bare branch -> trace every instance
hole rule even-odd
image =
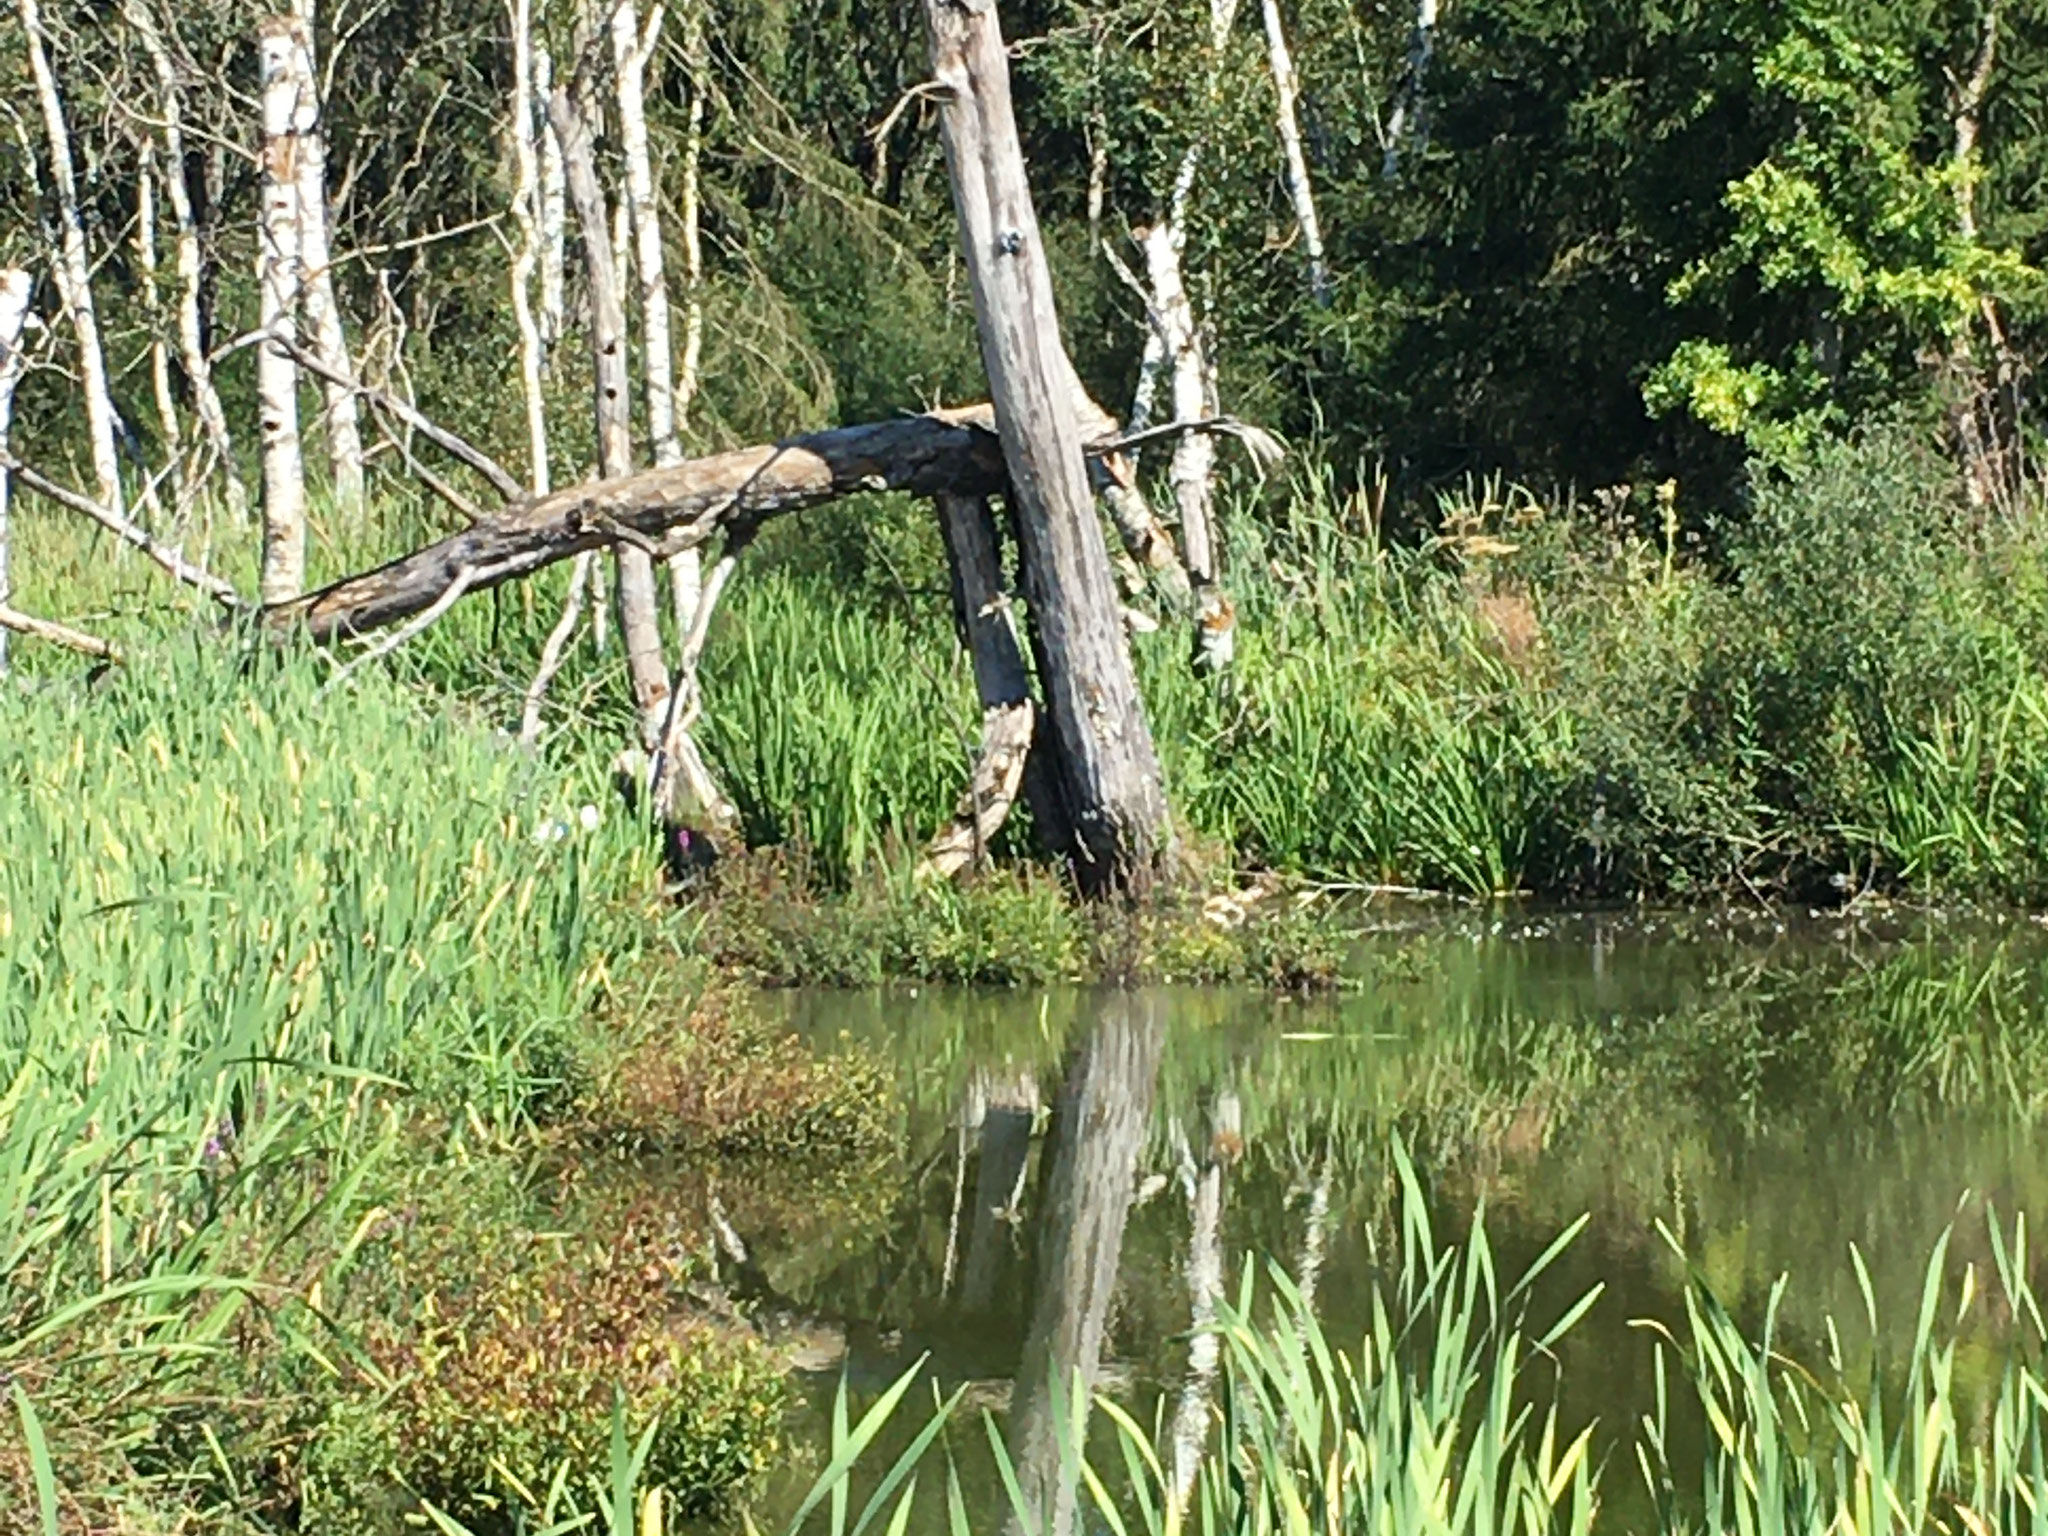
[[[158,540],[129,519],[86,496],[57,483],[9,455],[0,455],[0,467],[6,468],[20,483],[50,500],[90,518],[154,562],[175,579],[192,586],[232,609],[246,611],[254,607],[230,585],[187,559],[181,551]]]
[[[111,643],[94,636],[51,621],[28,615],[10,606],[0,605],[0,628],[34,638],[117,664],[124,662],[121,652]]]

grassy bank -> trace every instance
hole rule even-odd
[[[816,1151],[876,1143],[887,1096],[735,1021],[690,1023],[705,976],[678,948],[642,827],[628,823],[603,786],[519,753],[473,720],[380,679],[323,698],[311,658],[234,655],[192,643],[156,647],[93,683],[55,673],[18,680],[0,719],[0,1364],[27,1437],[0,1454],[0,1507],[31,1510],[41,1456],[59,1477],[66,1529],[220,1529],[385,1530],[377,1487],[439,1489],[451,1508],[481,1508],[601,1441],[614,1388],[632,1392],[634,1424],[661,1423],[652,1465],[684,1503],[715,1502],[774,1450],[780,1374],[750,1335],[669,1306],[647,1275],[688,1272],[694,1238],[667,1213],[632,1208],[574,1222],[589,1239],[554,1238],[578,1194],[530,1171],[551,1145],[617,1146],[649,1122],[710,1145]],[[689,1062],[687,1085],[646,1064]]]

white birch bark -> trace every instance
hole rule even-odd
[[[1404,141],[1412,136],[1419,150],[1427,145],[1426,106],[1427,73],[1432,59],[1439,12],[1438,0],[1416,0],[1416,16],[1403,88],[1388,119],[1382,173],[1386,180],[1398,178]]]
[[[32,289],[31,275],[25,269],[0,269],[0,455],[7,453],[13,397],[22,369],[21,341],[26,325]],[[0,610],[12,606],[10,512],[11,478],[5,466],[0,464]],[[5,630],[0,628],[0,676],[5,676],[8,665],[8,638]]]
[[[238,520],[247,516],[248,498],[234,450],[226,413],[213,379],[211,362],[205,345],[201,311],[203,257],[186,170],[186,145],[183,128],[182,95],[176,68],[144,0],[124,0],[124,15],[148,54],[158,83],[157,110],[163,133],[164,163],[163,187],[171,215],[174,237],[174,263],[178,282],[177,325],[180,360],[200,428],[221,470],[225,497],[230,513]]]
[[[1328,305],[1330,290],[1322,235],[1299,123],[1298,106],[1298,83],[1277,0],[1262,0],[1264,26],[1268,45],[1269,68],[1275,85],[1278,129],[1284,153],[1286,181],[1306,255],[1311,296],[1316,305]]]
[[[644,32],[640,28],[634,0],[618,0],[611,18],[618,106],[635,269],[638,278],[643,334],[643,387],[652,452],[657,467],[672,467],[683,459],[677,431],[672,332],[662,233],[655,189],[645,107],[646,73],[665,15],[659,4],[650,11]]]
[[[302,22],[294,16],[268,18],[258,28],[258,57],[263,136],[259,268],[262,328],[296,342],[301,270],[301,204],[296,160],[300,132],[310,117],[311,61]],[[281,346],[266,343],[258,347],[258,396],[262,467],[263,533],[260,596],[265,605],[289,601],[303,590],[305,569],[305,492],[297,397],[298,368]]]
[[[1186,1273],[1190,1296],[1191,1337],[1188,1370],[1176,1407],[1170,1437],[1174,1464],[1172,1492],[1175,1510],[1185,1511],[1201,1467],[1220,1362],[1220,1339],[1214,1328],[1224,1283],[1224,1257],[1221,1230],[1225,1171],[1241,1147],[1242,1110],[1236,1093],[1221,1093],[1210,1110],[1210,1145],[1198,1169],[1191,1152],[1185,1152],[1181,1176],[1191,1215]]]
[[[534,34],[531,39],[536,110],[541,120],[539,143],[540,169],[540,326],[544,347],[550,352],[560,342],[566,325],[566,281],[567,182],[561,148],[545,107],[553,92],[553,59],[544,35]]]
[[[294,0],[294,9],[303,27],[305,70],[299,134],[294,164],[300,207],[301,300],[309,350],[332,372],[351,379],[354,373],[332,276],[324,135],[320,127],[318,82],[314,54],[313,0]],[[323,418],[331,484],[337,502],[348,510],[360,510],[364,496],[364,455],[355,393],[346,386],[323,377]]]
[[[521,339],[521,364],[527,415],[530,487],[538,497],[551,489],[543,378],[546,345],[533,307],[533,281],[541,260],[542,203],[540,125],[535,105],[532,0],[509,0],[514,59],[514,81],[511,124],[516,173],[512,210],[519,234],[510,275],[513,308]]]
[[[681,233],[685,281],[683,350],[675,388],[675,425],[678,435],[686,430],[700,383],[705,320],[702,292],[704,274],[701,231],[701,173],[706,121],[705,72],[706,41],[702,0],[684,0],[684,49],[689,91],[681,182]],[[703,593],[701,553],[693,548],[668,561],[677,634],[687,634],[694,624]]]
[[[60,233],[54,268],[59,294],[78,345],[80,377],[85,396],[90,451],[98,500],[117,511],[123,506],[117,443],[121,427],[111,391],[90,279],[90,262],[68,129],[60,88],[51,65],[38,0],[18,0],[35,88],[49,146]]]

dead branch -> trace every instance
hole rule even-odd
[[[6,468],[19,482],[52,501],[88,517],[149,558],[173,578],[199,590],[230,608],[245,612],[253,606],[230,585],[187,559],[179,550],[161,542],[121,514],[80,493],[66,488],[9,455],[0,454],[0,467]]]
[[[102,639],[55,622],[31,616],[10,606],[0,605],[0,627],[7,630],[120,665],[124,658],[118,648]]]
[[[392,416],[483,476],[507,502],[517,502],[526,496],[525,486],[492,458],[456,434],[436,424],[411,405],[385,391],[367,385],[328,364],[290,338],[275,335],[271,338],[305,370],[358,396]]]

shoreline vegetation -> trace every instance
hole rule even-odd
[[[18,0],[0,9],[0,56],[21,105],[0,163],[0,1416],[0,1536],[657,1536],[744,1526],[771,1475],[817,1472],[791,1535],[1124,1536],[1646,1535],[2001,1536],[2048,1531],[2048,1342],[2024,1220],[1984,1199],[1957,1209],[1903,1332],[1853,1255],[1862,1317],[1696,1282],[1663,1328],[1648,1415],[1590,1429],[1550,1410],[1580,1299],[1549,1296],[1506,1271],[1455,1202],[1590,1097],[1671,1073],[1714,1114],[1752,1110],[1770,1064],[1899,1124],[1929,1098],[2033,1131],[2043,1110],[2038,969],[2006,952],[1759,985],[1676,1041],[1604,1017],[1582,1032],[1474,1009],[1410,1078],[1337,1063],[1322,1115],[1247,1155],[1236,1080],[1164,1054],[1170,986],[1255,986],[1287,997],[1429,979],[1414,952],[1361,964],[1347,892],[1698,911],[2048,908],[2048,500],[2034,375],[2048,318],[2048,35],[2039,1],[1730,0],[1720,5],[1183,0],[720,0],[299,0],[263,14],[217,0]],[[1027,1164],[1042,1166],[1028,1346],[1006,1426],[925,1412],[915,1371],[857,1411],[842,1387],[824,1444],[791,1442],[808,1318],[769,1284],[724,1196],[811,1235],[873,1218],[945,1158],[912,1153],[900,1060],[778,1033],[749,986],[1037,987],[1039,1036],[957,1100],[951,1236],[965,1206],[970,1101],[987,1136],[971,1226],[1019,1244]],[[1187,1198],[1188,1383],[1179,1408],[1090,1395],[1130,1208],[1177,1178]],[[1301,1260],[1223,1294],[1222,1189],[1240,1155],[1300,1184]],[[1324,1337],[1312,1302],[1337,1156],[1366,1179],[1352,1223],[1378,1303],[1363,1343]],[[967,1442],[1004,1497],[966,1507]]]

